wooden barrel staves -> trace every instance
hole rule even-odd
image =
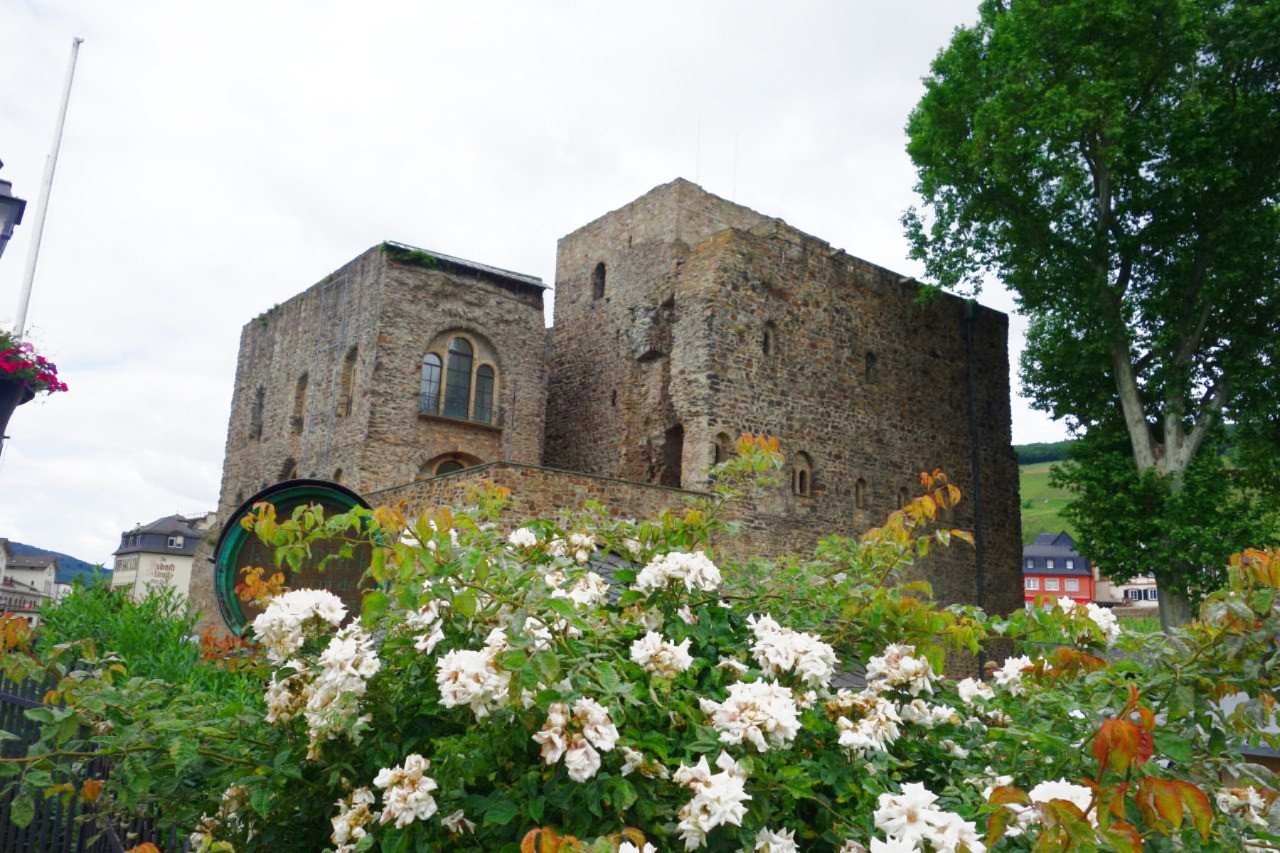
[[[221,531],[215,551],[214,591],[222,617],[233,632],[241,635],[245,628],[262,610],[257,604],[240,600],[235,590],[244,570],[256,566],[262,567],[267,575],[276,571],[273,550],[239,523],[257,503],[266,502],[274,505],[278,519],[288,519],[298,506],[319,505],[327,516],[346,512],[357,506],[368,509],[369,505],[359,494],[338,484],[322,480],[296,479],[270,486],[246,500],[229,518]],[[321,571],[315,568],[325,556],[339,552],[339,543],[324,543],[313,547],[311,562],[298,572],[281,569],[286,575],[285,585],[292,589],[307,588],[324,588],[336,594],[352,612],[359,612],[361,603],[360,582],[370,562],[372,549],[368,543],[357,545],[350,556],[334,556]]]

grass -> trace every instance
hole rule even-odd
[[[1049,470],[1056,463],[1044,462],[1020,466],[1020,487],[1022,538],[1024,544],[1032,542],[1040,532],[1058,533],[1065,530],[1074,537],[1076,532],[1060,514],[1070,500],[1070,494],[1064,490],[1052,487],[1049,482]]]
[[[1118,621],[1124,630],[1139,633],[1154,633],[1162,630],[1158,616],[1145,617],[1127,616],[1119,616]]]

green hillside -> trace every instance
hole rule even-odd
[[[1060,515],[1069,500],[1069,494],[1064,490],[1052,487],[1049,482],[1049,470],[1054,463],[1048,462],[1020,465],[1020,488],[1022,535],[1024,544],[1033,541],[1038,534],[1044,532],[1056,533],[1065,530],[1075,537],[1075,530]]]

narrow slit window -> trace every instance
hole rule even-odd
[[[484,423],[491,423],[493,418],[494,370],[490,365],[483,365],[478,368],[476,375],[475,409],[474,420]]]
[[[427,413],[435,413],[439,411],[439,407],[441,384],[441,370],[442,366],[440,357],[433,353],[429,353],[423,358],[422,365],[420,396],[420,411]]]
[[[606,279],[606,268],[604,262],[600,262],[594,267],[592,278],[592,290],[593,300],[599,300],[604,296]]]
[[[860,509],[865,509],[867,505],[866,491],[867,485],[865,479],[859,478],[855,484],[855,508]]]
[[[306,407],[306,401],[309,378],[308,373],[303,373],[299,378],[296,385],[293,412],[290,426],[293,434],[300,434],[303,430]]]

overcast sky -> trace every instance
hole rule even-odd
[[[915,199],[903,128],[931,59],[957,25],[975,18],[976,1],[632,3],[374,3],[313,2],[121,3],[0,1],[0,173],[30,205],[0,265],[0,325],[11,326],[72,36],[84,37],[28,322],[30,337],[57,362],[72,391],[18,409],[0,466],[0,536],[108,563],[122,529],[171,513],[209,510],[216,503],[240,326],[382,240],[393,239],[552,279],[556,238],[679,175],[796,226],[868,260],[914,276],[898,217]],[[1057,440],[1066,430],[1014,398],[1014,442]],[[981,301],[1010,311],[1009,296],[990,288]],[[1014,364],[1025,323],[1014,317]]]

